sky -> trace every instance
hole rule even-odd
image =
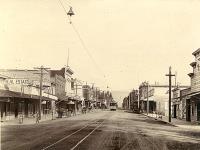
[[[14,69],[19,68],[31,69],[43,65],[52,69],[60,69],[67,64],[68,50],[69,48],[69,65],[74,72],[74,76],[88,83],[93,83],[97,86],[104,89],[108,86],[111,91],[114,90],[129,91],[134,88],[136,89],[141,82],[148,81],[151,83],[159,82],[161,84],[167,84],[169,79],[165,76],[168,72],[169,66],[172,66],[172,73],[177,72],[177,80],[182,85],[190,85],[190,79],[187,74],[193,70],[189,64],[194,60],[193,52],[200,47],[199,41],[200,29],[200,1],[196,0],[104,0],[61,0],[67,11],[71,5],[75,14],[71,19],[73,24],[70,24],[65,12],[58,0],[1,0],[0,11],[0,68],[7,69]],[[82,44],[77,33],[78,32],[83,42]]]

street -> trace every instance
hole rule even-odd
[[[62,150],[66,149],[95,150],[134,150],[132,149],[141,150],[175,150],[179,149],[181,150],[188,149],[195,150],[200,149],[200,132],[193,129],[184,129],[170,125],[160,121],[149,118],[143,115],[126,112],[121,110],[113,111],[103,111],[99,110],[99,111],[73,117],[43,122],[39,124],[27,125],[16,125],[2,126],[2,150]]]

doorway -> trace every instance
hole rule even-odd
[[[186,121],[191,121],[191,106],[190,99],[186,99]]]
[[[197,105],[197,121],[200,121],[200,102],[198,102]]]
[[[174,118],[177,118],[176,112],[177,106],[178,105],[174,105]]]

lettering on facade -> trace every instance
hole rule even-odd
[[[29,84],[29,80],[27,79],[8,79],[5,81],[9,84],[15,84],[28,85]]]

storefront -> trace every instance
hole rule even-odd
[[[58,100],[55,105],[56,105],[57,110],[56,108],[56,110],[58,114],[59,119],[60,118],[64,117],[68,117],[72,115],[71,114],[75,108],[75,105],[73,101],[72,103],[72,99],[68,96],[60,96]]]
[[[0,107],[1,117],[1,121],[13,119],[15,116],[15,111],[13,99],[12,101],[10,98],[2,97],[0,99]]]
[[[0,90],[0,103],[1,121],[11,120],[16,118],[21,114],[22,114],[26,117],[28,117],[32,114],[36,112],[36,108],[38,104],[38,99],[32,99],[29,95],[23,94],[16,92],[5,90]]]
[[[40,97],[35,95],[31,95],[25,94],[20,93],[6,90],[0,90],[0,107],[1,117],[1,121],[11,120],[19,117],[19,115],[23,115],[25,117],[34,117],[37,112],[38,112],[39,108],[39,101]],[[53,109],[55,109],[55,107],[53,107],[55,102],[55,99],[53,99],[46,97],[42,97],[42,109],[41,114],[42,116],[45,115],[51,114]]]
[[[190,103],[190,109],[191,121],[194,122],[200,122],[200,94],[195,95],[191,96]]]

